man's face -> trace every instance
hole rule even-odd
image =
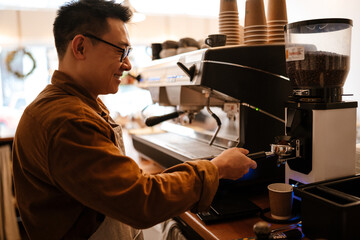
[[[130,60],[126,57],[121,63],[120,60],[123,52],[115,47],[100,41],[94,40],[98,42],[94,46],[93,44],[91,49],[88,53],[88,57],[86,62],[86,66],[88,71],[87,81],[89,81],[88,89],[92,95],[96,96],[100,94],[116,93],[121,82],[120,78],[124,71],[129,71],[131,68]],[[128,33],[125,23],[117,19],[108,18],[108,23],[111,30],[102,36],[96,36],[112,44],[124,49],[130,45]],[[88,38],[89,42],[90,38]]]

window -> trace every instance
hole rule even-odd
[[[30,75],[24,78],[18,77],[7,69],[7,56],[13,51],[18,50],[14,48],[2,48],[0,55],[1,62],[0,67],[0,137],[10,137],[14,135],[18,122],[25,108],[39,93],[49,82],[55,65],[57,68],[57,59],[55,49],[52,47],[38,46],[32,46],[30,47],[26,47],[26,51],[31,54],[35,61],[36,67]],[[12,70],[24,74],[30,71],[33,65],[31,58],[19,52],[13,59],[10,64]]]

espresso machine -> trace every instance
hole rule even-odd
[[[286,163],[285,173],[287,182],[294,185],[310,183],[354,175],[355,171],[356,119],[357,102],[351,102],[343,101],[343,88],[350,66],[350,54],[352,21],[348,19],[317,19],[292,23],[285,26],[285,33],[286,69],[292,88],[292,93],[285,106],[285,136],[278,136],[276,144],[272,145],[272,153],[277,152],[280,162]]]
[[[139,69],[141,79],[138,86],[149,90],[153,100],[160,107],[164,107],[168,109],[166,113],[147,116],[146,122],[148,126],[157,126],[164,132],[133,137],[134,147],[145,155],[158,160],[161,165],[168,167],[186,161],[197,159],[211,159],[227,148],[236,146],[246,148],[252,153],[268,149],[276,136],[285,134],[284,106],[291,91],[290,83],[285,73],[285,49],[283,44],[248,46],[243,45],[218,47],[203,49],[153,61],[150,65]],[[284,178],[284,167],[277,167],[270,158],[245,178],[238,181],[246,179],[246,183]],[[162,158],[159,152],[166,153]]]
[[[211,159],[230,147],[242,147],[248,149],[252,154],[269,149],[276,136],[285,135],[285,124],[284,110],[285,104],[291,92],[290,82],[286,75],[285,49],[284,44],[266,44],[250,46],[242,45],[216,47],[189,52],[153,61],[147,66],[138,69],[141,76],[138,86],[149,90],[155,105],[147,107],[143,112],[144,117],[148,126],[153,126],[151,132],[132,136],[134,148],[141,154],[156,161],[164,167],[170,167],[176,164],[199,159]],[[217,212],[215,219],[239,216],[256,212],[261,209],[245,199],[247,190],[261,189],[262,193],[268,184],[274,182],[285,181],[285,165],[277,165],[277,157],[269,157],[243,177],[235,181],[229,180],[221,180],[219,190],[215,197],[212,207],[213,211]],[[204,222],[211,221],[212,217],[202,215]],[[222,214],[220,208],[227,213]],[[151,111],[155,107],[158,111]]]

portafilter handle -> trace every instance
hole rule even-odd
[[[284,163],[288,160],[294,159],[295,158],[293,152],[294,152],[296,148],[292,147],[291,145],[277,144],[271,144],[271,151],[269,152],[262,151],[248,154],[247,156],[253,160],[255,161],[259,161],[260,159],[264,159],[277,156],[278,160],[278,164]]]
[[[276,155],[271,152],[260,151],[260,152],[251,153],[246,156],[250,158],[255,161],[256,161],[260,159],[264,159],[268,157],[272,157]]]

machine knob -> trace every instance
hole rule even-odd
[[[269,240],[270,238],[271,228],[270,230],[271,225],[269,223],[262,221],[258,222],[253,226],[253,228],[257,240]]]
[[[193,82],[194,75],[195,77],[196,69],[196,65],[194,64],[189,68],[186,67],[183,63],[179,62],[177,62],[177,64],[185,73],[185,74],[189,76],[191,82],[192,80]]]

